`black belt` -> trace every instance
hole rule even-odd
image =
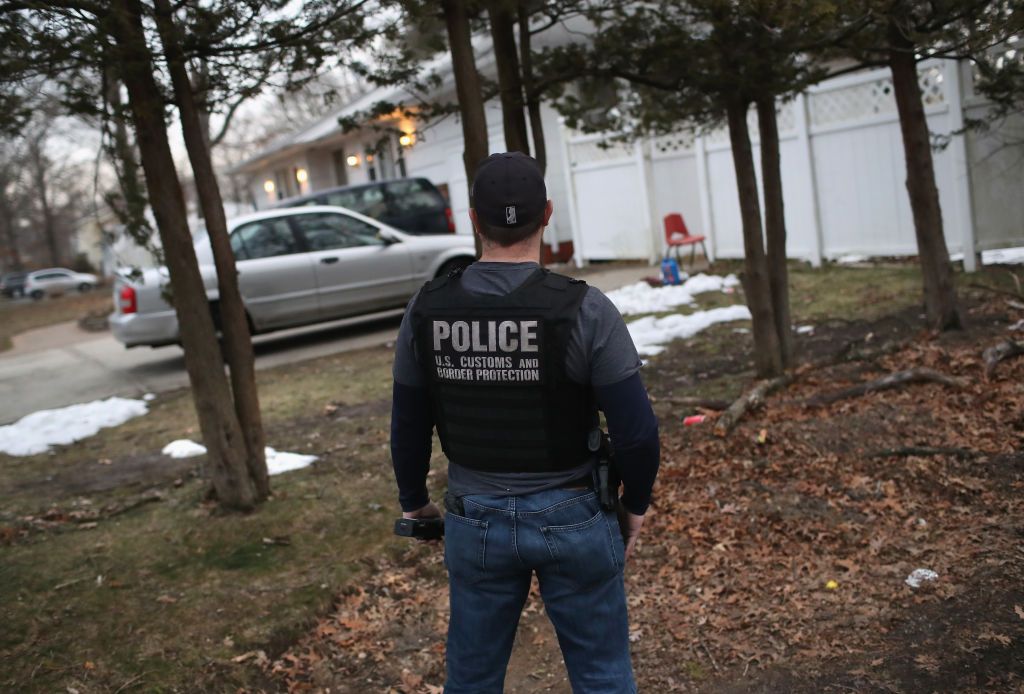
[[[557,486],[556,488],[565,489],[583,489],[594,490],[594,482],[592,473],[587,473],[587,474],[567,481]]]

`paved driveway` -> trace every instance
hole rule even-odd
[[[15,336],[12,350],[0,353],[0,424],[10,423],[31,412],[114,396],[137,397],[149,392],[156,393],[185,386],[188,382],[182,350],[176,346],[126,349],[108,333],[85,333],[73,323],[64,323]],[[384,344],[395,339],[403,311],[396,310],[365,317],[332,322],[260,336],[254,339],[257,369],[286,364],[326,355]],[[606,291],[636,281],[656,270],[642,265],[606,267],[592,267],[579,274],[592,284]]]

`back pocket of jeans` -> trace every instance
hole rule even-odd
[[[445,540],[444,559],[451,578],[473,583],[485,578],[486,558],[486,539],[488,528],[487,522],[456,515],[449,512],[445,514]]]
[[[579,589],[584,589],[604,582],[619,572],[622,567],[616,559],[614,542],[609,524],[603,511],[599,510],[595,516],[583,522],[569,525],[543,527],[542,531],[557,565],[559,574]]]

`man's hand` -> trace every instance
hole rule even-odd
[[[419,509],[409,512],[403,512],[403,518],[410,519],[420,519],[439,518],[443,516],[437,506],[433,502],[429,502]]]
[[[625,547],[625,560],[628,561],[634,548],[642,528],[644,521],[644,516],[635,514],[628,512],[620,503],[618,514],[618,520]]]

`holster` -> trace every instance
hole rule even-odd
[[[596,483],[595,487],[601,507],[604,511],[616,511],[618,504],[618,493],[620,481],[614,462],[614,450],[607,434],[599,429],[595,429],[591,434],[592,439],[599,437],[596,451],[597,461],[595,468]]]

